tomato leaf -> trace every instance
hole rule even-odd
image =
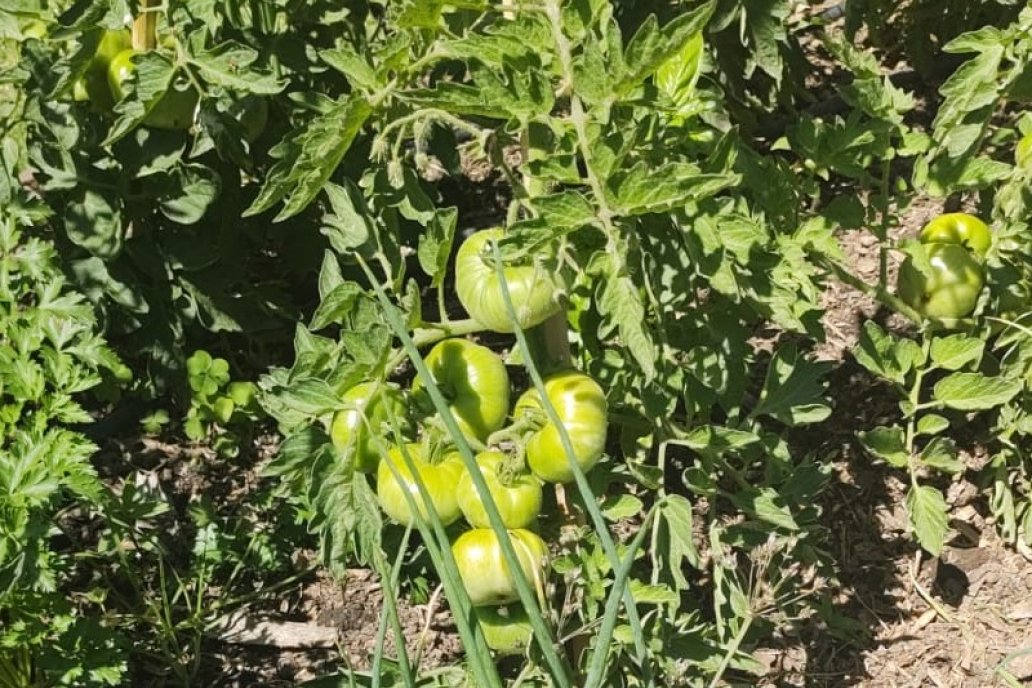
[[[933,363],[943,369],[954,371],[969,365],[977,366],[982,356],[985,346],[984,341],[962,334],[956,334],[937,338],[932,341],[930,354]]]
[[[939,436],[932,439],[925,447],[918,458],[924,464],[950,474],[957,474],[964,471],[965,465],[959,460],[956,445],[951,438]]]
[[[455,206],[435,211],[433,218],[427,225],[427,231],[420,236],[417,255],[421,267],[426,274],[431,277],[431,287],[440,288],[447,273],[447,265],[452,249],[457,225],[458,211]]]
[[[760,394],[759,402],[750,415],[753,419],[765,414],[789,426],[820,422],[831,414],[831,408],[823,397],[826,386],[822,379],[831,366],[830,362],[817,362],[808,359],[792,345],[782,345],[776,352],[769,365],[764,386]]]
[[[736,174],[705,174],[696,166],[690,163],[681,162],[668,164],[656,169],[651,169],[644,163],[639,163],[626,172],[614,176],[609,185],[612,195],[611,201],[623,215],[637,215],[664,212],[683,206],[689,202],[703,199],[738,183],[742,177]]]
[[[904,430],[898,426],[887,427],[879,426],[871,430],[859,433],[859,438],[865,449],[875,456],[898,468],[906,468],[909,463],[909,455],[905,448],[904,439]]]
[[[916,427],[916,433],[919,435],[935,435],[945,431],[951,426],[947,418],[937,414],[929,413],[922,416],[918,421]]]
[[[306,128],[289,136],[281,145],[281,159],[270,169],[263,187],[250,207],[243,212],[245,217],[263,212],[284,198],[284,206],[274,220],[279,221],[293,216],[300,212],[316,197],[337,167],[372,112],[372,108],[363,98],[345,96],[328,111],[315,117]]]
[[[693,516],[692,505],[685,496],[673,494],[666,497],[660,504],[657,521],[658,537],[661,544],[656,551],[657,555],[665,559],[663,568],[673,579],[678,590],[685,590],[690,586],[683,570],[685,563],[696,569],[701,565],[701,559],[693,538]]]
[[[319,55],[322,60],[345,76],[353,86],[368,91],[372,91],[379,88],[382,84],[375,70],[364,56],[360,55],[354,48],[346,44],[341,44],[334,48],[321,51]]]
[[[235,41],[226,41],[192,57],[189,62],[198,68],[206,82],[238,91],[270,95],[280,93],[284,88],[287,82],[278,80],[275,76],[252,68],[259,56],[257,51]]]
[[[949,531],[947,512],[947,506],[942,494],[935,488],[923,485],[918,485],[911,488],[907,495],[906,504],[911,527],[922,547],[936,557],[941,553],[946,536]]]
[[[977,373],[955,373],[938,381],[933,388],[933,396],[935,400],[950,408],[966,411],[985,410],[1004,404],[1014,397],[1022,388],[1021,381],[999,377],[990,377]]]
[[[922,364],[923,354],[920,347],[912,340],[899,338],[887,333],[873,321],[868,320],[864,322],[859,341],[852,353],[857,361],[874,374],[899,384],[905,384],[907,374],[917,365]]]

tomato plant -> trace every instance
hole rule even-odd
[[[464,339],[448,339],[434,346],[426,356],[426,365],[432,378],[446,399],[461,429],[482,442],[492,432],[499,429],[504,423],[509,411],[510,391],[509,377],[503,362],[494,352],[487,348]],[[425,383],[418,376],[412,386],[414,396],[420,395]]]
[[[535,477],[512,467],[509,457],[497,451],[488,451],[480,454],[475,458],[507,529],[524,529],[532,526],[536,521],[542,505],[542,487]],[[482,500],[468,472],[465,472],[459,482],[457,488],[457,502],[468,523],[475,528],[490,528],[490,523]]]
[[[467,531],[458,537],[452,545],[452,549],[461,579],[471,602],[475,606],[501,605],[517,601],[518,597],[512,571],[502,555],[498,536],[493,530],[481,528]],[[545,567],[549,554],[547,544],[538,536],[529,530],[511,530],[508,535],[518,557],[521,571],[528,581],[539,588],[544,583]]]
[[[467,312],[487,329],[502,333],[512,332],[513,326],[503,295],[494,263],[491,245],[504,237],[504,231],[499,228],[478,231],[464,241],[457,254],[455,269],[455,287],[457,296]],[[516,322],[523,330],[537,325],[560,310],[561,284],[554,276],[555,268],[547,265],[543,253],[516,264],[506,264],[502,271],[516,317]]]
[[[584,472],[591,470],[600,459],[605,447],[607,427],[607,405],[605,393],[594,379],[576,371],[565,371],[553,375],[544,380],[545,394],[569,437],[574,459]],[[561,439],[559,427],[550,420],[545,420],[543,426],[531,435],[526,446],[527,462],[532,472],[543,481],[561,483],[572,481],[574,475]],[[530,389],[518,400],[514,413],[517,418],[535,415],[540,419],[545,418],[540,393],[535,389]]]
[[[450,524],[462,516],[456,500],[455,487],[466,468],[455,453],[447,454],[436,462],[425,456],[423,448],[417,444],[409,444],[404,448],[392,447],[380,462],[377,471],[377,497],[385,513],[397,523],[408,525],[414,522],[413,514],[405,493],[412,496],[422,517],[427,518],[427,506],[421,499],[416,476],[425,484],[430,503],[443,523]],[[405,458],[405,451],[415,470],[415,475]]]
[[[375,472],[379,466],[381,453],[377,445],[384,442],[383,438],[391,438],[390,430],[384,431],[385,424],[403,424],[406,417],[406,411],[403,397],[395,388],[381,387],[373,383],[362,383],[346,391],[341,399],[346,407],[334,416],[330,429],[331,440],[341,451],[352,451],[352,462],[356,470],[363,472]]]

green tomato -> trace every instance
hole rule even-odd
[[[100,111],[109,112],[114,105],[114,101],[108,79],[108,70],[113,59],[121,53],[131,47],[131,32],[127,29],[104,31],[93,57],[82,78],[83,86],[89,101]],[[79,100],[78,94],[74,94],[75,98]]]
[[[191,87],[180,91],[173,83],[166,92],[153,101],[144,104],[148,112],[142,123],[153,128],[171,130],[185,130],[192,124],[198,100],[198,93]],[[112,59],[108,69],[108,81],[112,96],[117,102],[122,100],[126,95],[125,81],[135,75],[136,69],[133,57],[141,52],[130,49],[121,52]]]
[[[431,377],[440,389],[457,421],[462,432],[483,442],[493,432],[501,428],[508,414],[510,399],[510,385],[507,371],[502,360],[489,349],[464,339],[446,339],[434,346],[424,359]],[[425,393],[425,382],[418,375],[412,386],[413,394]]]
[[[519,600],[515,581],[503,554],[498,536],[493,529],[481,528],[465,532],[453,543],[452,550],[460,576],[473,606],[501,605]],[[539,536],[528,530],[519,529],[508,531],[511,543],[517,555],[522,572],[533,588],[543,580],[549,552],[546,544]]]
[[[429,516],[417,484],[399,447],[392,447],[377,469],[377,496],[383,510],[393,520],[402,525],[413,525],[415,520],[404,493],[408,491],[416,502],[419,514],[425,519]],[[409,444],[405,446],[418,475],[424,483],[432,505],[442,523],[448,525],[458,520],[461,515],[455,496],[455,487],[465,469],[459,453],[446,454],[438,464],[430,463],[424,458],[422,447],[417,444]]]
[[[533,630],[526,612],[522,605],[516,603],[505,606],[490,607],[486,606],[473,608],[474,615],[479,622],[488,647],[500,655],[515,655],[524,654],[533,639]]]
[[[487,451],[479,454],[476,459],[506,528],[511,529],[527,528],[535,522],[541,509],[543,493],[541,485],[535,477],[525,472],[510,477],[503,483],[504,467],[507,456],[497,451]],[[475,528],[491,528],[484,504],[468,471],[463,474],[457,488],[457,502],[468,523]]]
[[[1029,167],[1032,162],[1032,132],[1022,137],[1019,141],[1015,149],[1015,162],[1018,167],[1024,168]]]
[[[385,445],[394,444],[390,431],[384,429],[384,424],[405,420],[406,410],[401,392],[394,388],[372,383],[362,383],[348,390],[341,399],[347,406],[334,416],[330,431],[332,442],[340,450],[354,447],[353,464],[356,470],[363,472],[374,472],[380,464],[380,454],[375,439],[378,434]]]
[[[553,374],[544,380],[545,393],[568,434],[577,463],[584,472],[590,471],[600,459],[605,446],[607,427],[607,404],[604,390],[590,377],[573,369]],[[563,483],[573,481],[574,474],[566,456],[557,426],[550,421],[546,421],[544,426],[530,437],[526,446],[527,463],[534,475],[546,482]],[[544,414],[540,396],[534,387],[525,392],[517,402],[514,415],[517,419],[528,413]]]
[[[971,314],[976,305],[984,284],[984,272],[981,264],[963,245],[934,243],[924,245],[931,267],[931,274],[927,276],[918,270],[909,256],[904,260],[900,270],[897,283],[899,296],[909,305],[923,315],[939,319],[953,319],[966,317]]]
[[[992,242],[992,233],[988,226],[977,217],[964,213],[949,213],[941,215],[927,223],[921,230],[919,238],[921,243],[928,244],[936,243],[961,245],[981,257],[985,256]]]
[[[472,318],[488,329],[505,334],[514,330],[508,313],[493,259],[490,241],[503,239],[504,232],[500,227],[476,232],[464,242],[457,253],[455,273],[455,287],[459,300]],[[503,272],[520,329],[536,326],[562,309],[556,298],[563,289],[552,272],[536,261],[504,266]]]

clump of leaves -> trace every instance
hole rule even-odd
[[[228,363],[225,359],[211,356],[206,350],[196,350],[187,361],[188,382],[191,392],[191,403],[184,422],[184,431],[189,438],[195,441],[203,440],[215,433],[214,446],[222,456],[235,456],[243,443],[251,437],[254,423],[260,418],[260,409],[255,399],[256,386],[251,382],[231,380]]]

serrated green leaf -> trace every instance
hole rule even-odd
[[[697,201],[713,195],[724,189],[738,184],[742,178],[736,174],[715,174],[701,173],[698,167],[689,163],[670,163],[657,169],[651,169],[643,163],[638,163],[628,171],[614,176],[609,186],[612,192],[611,204],[623,215],[636,215],[665,212],[678,208],[683,208],[689,201]]]
[[[304,130],[294,133],[288,140],[285,155],[272,167],[260,192],[250,207],[244,212],[245,216],[257,215],[284,198],[284,206],[275,219],[279,221],[298,214],[316,197],[337,167],[372,112],[371,106],[361,97],[351,96],[336,103],[330,110],[315,117]]]
[[[759,441],[760,437],[753,432],[714,425],[702,425],[691,429],[685,438],[675,441],[700,453],[713,455],[736,450],[753,444]]]
[[[312,331],[320,330],[332,324],[342,324],[351,313],[356,301],[364,295],[364,290],[357,284],[353,282],[344,282],[333,289],[321,302],[313,315],[310,327]]]
[[[158,199],[161,212],[169,219],[179,224],[190,225],[200,221],[217,198],[221,190],[221,180],[216,171],[202,164],[179,165],[174,171],[172,177],[175,181],[176,188],[174,192],[163,195]]]
[[[799,352],[794,345],[783,345],[777,350],[768,367],[766,379],[757,404],[749,416],[754,418],[765,414],[790,426],[819,422],[827,418],[831,412],[831,408],[823,396],[826,384],[822,379],[832,365],[828,362],[812,361]]]
[[[958,370],[969,365],[977,365],[981,359],[985,345],[984,341],[962,334],[955,334],[933,339],[930,353],[932,362],[941,368],[953,371]]]
[[[604,278],[598,303],[600,311],[618,330],[620,339],[638,364],[647,381],[655,377],[656,369],[655,359],[656,351],[651,336],[645,328],[645,309],[636,285],[625,274]]]
[[[82,197],[71,201],[65,207],[64,221],[66,234],[72,242],[85,249],[91,254],[106,259],[112,259],[122,251],[124,236],[121,214],[118,207],[114,205],[101,193],[88,188],[83,190]]]
[[[760,489],[741,490],[732,495],[731,500],[742,510],[760,520],[786,530],[793,531],[800,530],[789,508],[784,502],[783,498],[772,488],[765,487]]]
[[[368,216],[362,194],[355,183],[345,178],[343,186],[332,183],[326,183],[323,188],[330,202],[331,212],[323,217],[322,233],[327,236],[333,249],[342,255],[346,255],[368,243],[374,232],[373,222]]]
[[[937,556],[941,554],[946,536],[949,531],[946,502],[941,493],[936,489],[929,486],[919,485],[911,488],[907,495],[906,504],[911,527],[920,545],[932,555]]]
[[[716,3],[712,0],[689,11],[682,14],[659,29],[655,15],[651,15],[640,25],[624,51],[625,70],[617,85],[617,94],[622,95],[652,75],[662,65],[676,54],[694,37],[700,34],[713,13]]]
[[[956,446],[951,438],[939,436],[932,439],[922,451],[919,457],[920,461],[926,465],[951,474],[955,474],[963,472],[965,468],[964,464],[959,460]]]
[[[332,49],[324,50],[319,53],[320,58],[330,66],[344,75],[353,86],[370,91],[379,88],[382,84],[376,72],[366,59],[350,46],[342,45]]]
[[[531,204],[543,223],[557,230],[566,229],[576,229],[584,225],[592,223],[596,220],[595,208],[583,194],[576,191],[568,190],[559,193],[533,198]]]
[[[629,494],[621,494],[613,497],[608,497],[600,506],[601,511],[608,521],[614,522],[633,517],[643,512],[643,504],[641,500],[634,496]]]
[[[923,356],[921,349],[913,340],[899,338],[887,333],[874,322],[869,320],[863,324],[858,344],[853,350],[853,354],[857,361],[872,373],[899,384],[905,384],[907,374],[917,365],[921,365]]]
[[[964,411],[985,410],[1008,403],[1022,388],[1021,381],[999,377],[990,377],[977,373],[954,373],[936,383],[933,389],[933,398],[948,407]]]
[[[417,255],[421,267],[426,274],[431,277],[431,286],[439,289],[447,273],[447,265],[452,249],[457,225],[458,211],[454,206],[436,211],[433,219],[428,223],[426,231],[420,236]]]
[[[203,78],[208,83],[243,92],[271,95],[279,93],[285,88],[287,82],[278,80],[273,75],[252,68],[259,56],[258,52],[251,48],[235,41],[226,41],[208,50],[199,53],[190,58],[190,63],[200,71]]]
[[[946,431],[950,426],[948,419],[938,414],[929,413],[922,416],[918,421],[916,427],[916,431],[918,435],[936,435]]]
[[[909,455],[905,448],[903,428],[896,426],[888,427],[880,426],[871,430],[859,433],[859,438],[865,449],[875,456],[898,468],[906,468],[909,463]]]
[[[663,569],[670,574],[679,590],[688,589],[688,581],[682,569],[685,563],[694,568],[699,568],[701,560],[693,538],[693,515],[691,503],[683,495],[668,495],[661,504],[657,526],[660,530],[660,538],[665,546],[660,548],[660,557],[665,555],[669,565]]]

